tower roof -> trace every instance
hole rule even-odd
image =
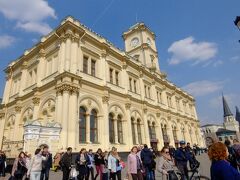
[[[226,100],[224,96],[222,94],[223,105],[224,117],[231,116],[233,115],[230,109]]]
[[[240,125],[240,112],[237,106],[236,107],[236,114],[235,118],[239,123]]]

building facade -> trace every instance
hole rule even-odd
[[[173,145],[183,139],[193,144],[203,145],[203,140],[200,134],[200,125],[196,111],[194,98],[166,79],[166,75],[160,71],[157,49],[155,43],[155,34],[142,23],[137,23],[126,31],[123,35],[125,50],[121,50],[102,37],[71,17],[66,17],[54,31],[42,38],[40,42],[30,49],[24,52],[22,56],[13,62],[5,69],[6,75],[6,83],[0,113],[0,138],[0,144],[8,156],[15,156],[21,150],[33,152],[35,148],[41,144],[48,144],[52,152],[65,149],[70,146],[75,152],[84,147],[95,150],[100,147],[105,150],[109,150],[113,146],[117,147],[119,151],[124,152],[129,151],[134,144],[147,144],[159,149],[166,143]]]

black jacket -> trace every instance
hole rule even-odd
[[[103,157],[100,155],[96,153],[94,156],[94,161],[96,166],[101,166],[99,165],[104,164],[104,157]]]
[[[71,167],[72,161],[72,154],[68,154],[67,152],[65,153],[64,154],[61,160],[61,164],[62,166],[67,168]]]
[[[149,165],[152,163],[153,158],[153,154],[148,148],[144,148],[141,152],[141,159],[143,163],[144,166]]]
[[[50,169],[52,166],[52,154],[50,153],[46,154],[42,154],[42,156],[47,157],[47,159],[43,161],[42,165],[43,167],[43,169]]]

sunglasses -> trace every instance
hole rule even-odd
[[[167,154],[169,154],[169,151],[166,151],[168,152],[164,152]]]

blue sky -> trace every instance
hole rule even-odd
[[[240,65],[240,43],[237,42],[240,37],[240,33],[232,22],[239,13],[240,1],[236,0],[229,1],[219,0],[152,0],[85,0],[70,0],[66,1],[52,0],[47,1],[41,0],[0,0],[0,66],[2,70],[6,67],[8,63],[22,55],[24,51],[29,48],[39,40],[41,36],[47,33],[52,29],[59,25],[60,21],[66,16],[71,15],[96,32],[102,35],[119,47],[124,48],[121,36],[123,32],[138,21],[144,22],[157,36],[156,41],[159,55],[160,69],[168,74],[168,79],[180,87],[182,87],[195,96],[197,104],[197,111],[202,124],[211,123],[221,123],[223,120],[222,114],[223,114],[221,98],[222,91],[224,93],[234,114],[235,114],[234,105],[240,106],[240,73],[239,69]],[[5,78],[5,74],[1,70],[0,75],[0,93],[3,93]]]

